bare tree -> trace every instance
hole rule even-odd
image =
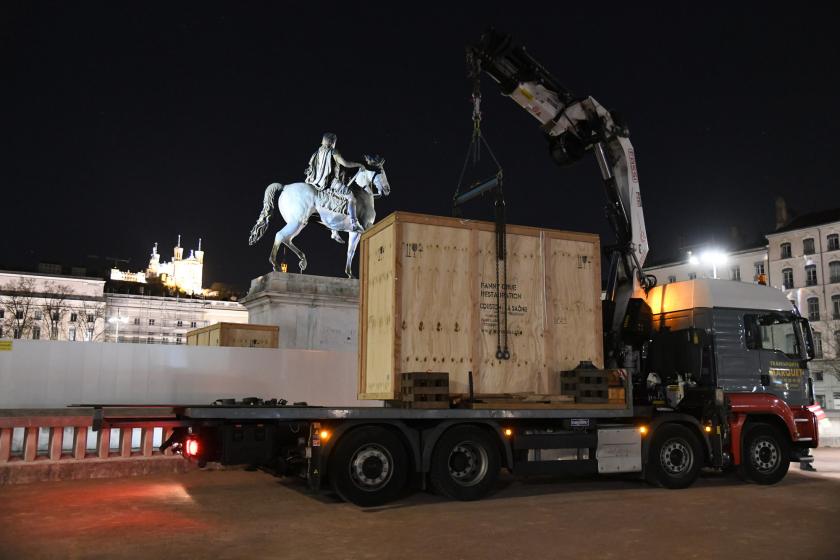
[[[102,320],[105,316],[105,303],[97,300],[91,300],[81,299],[76,302],[73,312],[77,314],[77,321],[74,328],[78,329],[74,340],[79,341],[98,341],[102,339],[104,335],[104,328]],[[96,329],[99,324],[100,328]]]
[[[825,373],[833,374],[840,382],[840,318],[833,317],[829,320],[823,321],[814,329],[815,333],[819,333],[821,350],[817,357],[819,363],[812,366],[820,369]]]
[[[59,340],[59,330],[68,311],[67,298],[74,293],[71,288],[65,285],[52,282],[46,282],[40,305],[42,313],[42,321],[47,332],[49,340]]]
[[[13,337],[19,339],[29,335],[34,322],[34,313],[37,308],[34,291],[35,281],[30,278],[20,278],[16,281],[0,286],[0,307],[4,312],[3,325]]]

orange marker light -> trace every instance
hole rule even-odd
[[[195,456],[198,454],[199,448],[199,442],[195,439],[188,439],[185,446],[187,456],[188,455]]]
[[[322,441],[327,441],[331,435],[329,431],[327,430],[321,430],[319,434]]]
[[[647,434],[648,432],[648,427],[646,426],[640,426],[639,429],[640,434],[643,436]]]
[[[511,437],[513,434],[513,430],[510,428],[505,428],[504,431],[504,435],[507,437]]]
[[[704,428],[705,432],[707,433],[711,433],[712,431],[712,427],[708,425],[707,424]]]

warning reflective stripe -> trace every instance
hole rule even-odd
[[[12,340],[0,340],[0,351],[11,351],[12,349]]]

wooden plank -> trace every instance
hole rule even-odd
[[[368,270],[368,258],[369,254],[368,243],[368,239],[364,234],[360,240],[359,249],[359,282],[360,296],[358,322],[359,343],[357,357],[357,369],[358,373],[357,394],[357,398],[361,398],[366,389],[366,371],[365,364],[367,353],[367,326],[368,308],[367,304],[368,296],[367,286]]]
[[[452,391],[467,391],[467,372],[470,368],[471,346],[470,326],[471,312],[469,306],[471,286],[470,267],[470,231],[462,228],[432,227],[424,224],[404,223],[401,228],[403,239],[401,254],[401,271],[397,300],[401,302],[401,335],[399,353],[400,371],[448,371]]]
[[[476,392],[512,392],[540,390],[540,380],[544,375],[544,318],[543,291],[544,283],[541,263],[540,238],[533,236],[507,235],[507,283],[504,277],[504,263],[499,263],[500,270],[498,280],[501,287],[496,287],[497,276],[496,235],[494,231],[480,231],[478,237],[480,249],[479,266],[480,291],[479,295],[481,342],[479,349],[480,371],[474,376]],[[512,357],[508,360],[496,359],[497,345],[497,330],[504,332],[506,325],[496,325],[496,291],[503,295],[499,299],[499,305],[504,308],[506,292],[508,315],[507,319],[508,347]],[[498,317],[504,322],[504,312]]]
[[[560,402],[556,403],[526,403],[520,402],[500,403],[466,403],[467,408],[479,410],[509,410],[532,409],[552,409],[575,410],[614,410],[627,408],[625,403],[564,403]]]
[[[87,453],[87,445],[88,427],[86,426],[75,427],[74,434],[73,459],[81,460],[85,458]]]
[[[459,228],[489,232],[495,232],[495,223],[493,222],[431,215],[399,211],[393,213],[376,225],[378,226],[383,222],[392,218],[401,223],[410,223],[443,227]],[[535,237],[540,237],[541,232],[549,231],[566,239],[594,242],[598,241],[598,235],[593,233],[568,231],[564,230],[547,230],[539,227],[508,224],[506,228],[509,235],[519,235]],[[377,230],[376,226],[371,230]]]
[[[582,359],[589,359],[598,367],[602,367],[603,359],[602,339],[599,335],[601,322],[600,276],[598,245],[579,241],[563,239],[553,235],[548,243],[551,267],[548,275],[551,279],[552,289],[547,305],[552,308],[553,324],[551,325],[555,356],[552,374],[555,378],[559,371],[574,369]]]
[[[391,289],[391,301],[393,322],[391,330],[393,334],[393,347],[391,355],[391,390],[395,398],[399,398],[400,388],[400,374],[403,368],[400,360],[401,356],[404,308],[402,304],[403,262],[403,226],[395,216],[392,239],[393,247],[393,283]]]
[[[61,459],[64,430],[64,427],[54,426],[50,428],[49,451],[49,456],[50,460],[57,460]]]
[[[393,399],[395,365],[393,359],[394,349],[397,344],[395,340],[394,277],[394,227],[381,230],[377,235],[367,238],[363,259],[365,263],[366,273],[363,279],[365,293],[364,326],[361,332],[360,345],[363,360],[360,364],[360,370],[363,374],[360,389],[360,395],[375,394],[389,394],[389,399]]]

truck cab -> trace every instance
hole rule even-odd
[[[784,476],[790,461],[809,461],[809,449],[818,446],[817,420],[807,407],[815,401],[807,362],[814,356],[810,326],[781,291],[767,286],[715,279],[697,279],[657,286],[642,297],[650,307],[652,331],[650,341],[642,353],[644,379],[636,380],[636,398],[662,408],[689,412],[708,421],[711,413],[698,404],[711,402],[696,395],[715,392],[728,418],[718,418],[714,428],[721,431],[720,466],[735,465],[748,479],[771,484]]]

